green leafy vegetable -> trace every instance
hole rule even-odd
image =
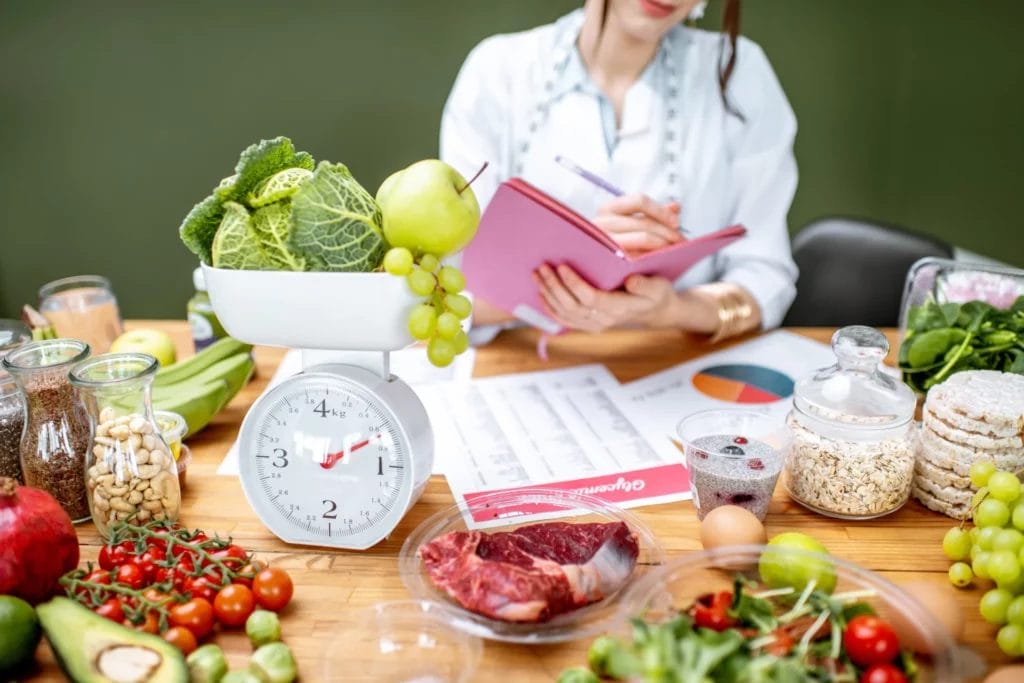
[[[292,252],[288,246],[292,230],[291,221],[292,214],[289,202],[285,201],[268,205],[258,209],[251,215],[251,226],[264,257],[272,269],[301,271],[305,269],[305,259]]]
[[[231,200],[239,201],[246,199],[261,181],[284,169],[295,167],[313,170],[313,161],[311,156],[305,153],[296,153],[292,141],[286,137],[280,136],[269,140],[263,140],[245,149],[241,154],[235,169],[235,179],[232,184],[217,188],[216,194],[222,201]]]
[[[215,195],[211,195],[195,205],[187,215],[179,228],[180,237],[187,247],[205,263],[212,264],[212,246],[214,238],[225,212],[220,200]]]
[[[312,176],[312,172],[308,169],[296,167],[284,169],[261,181],[249,195],[248,202],[251,207],[258,208],[291,197],[297,190],[300,184]]]
[[[923,393],[956,372],[971,369],[987,369],[1024,374],[1024,297],[1019,297],[1008,310],[998,309],[983,301],[972,301],[962,304],[926,302],[909,310],[907,317],[907,329],[899,354],[899,361],[905,382],[917,391]]]
[[[237,203],[228,201],[224,203],[225,214],[212,244],[212,266],[219,268],[254,270],[269,270],[273,268],[260,246],[260,242],[253,228],[250,215],[245,207]]]
[[[290,245],[293,251],[305,257],[307,265],[313,269],[327,271],[371,271],[382,261],[387,246],[381,228],[382,218],[380,209],[373,197],[355,180],[345,165],[320,162],[311,179],[302,183],[292,198],[292,229]]]

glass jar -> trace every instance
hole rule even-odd
[[[2,367],[10,373],[23,393],[26,405],[25,424],[21,441],[21,464],[26,485],[46,490],[58,501],[74,522],[85,521],[90,517],[84,481],[85,457],[89,444],[89,427],[88,418],[68,380],[68,369],[89,356],[90,348],[85,342],[74,339],[55,339],[28,343],[9,353],[2,361]]]
[[[25,405],[22,393],[8,372],[0,368],[0,477],[10,477],[24,485],[20,453],[25,415]],[[16,320],[0,320],[0,358],[32,339],[28,327]]]
[[[917,400],[909,387],[879,369],[890,348],[884,335],[871,327],[851,326],[836,331],[831,342],[838,362],[797,383],[794,393],[793,408],[787,419],[791,437],[786,458],[786,481],[790,496],[805,507],[825,515],[845,519],[870,519],[891,513],[905,504],[911,492],[915,465],[916,429],[912,420]]]
[[[227,335],[212,306],[206,287],[204,275],[201,267],[197,267],[193,273],[193,282],[196,292],[187,304],[187,314],[196,353]]]
[[[85,275],[61,279],[43,285],[39,290],[40,310],[61,337],[71,337],[85,341],[95,353],[105,353],[116,338],[123,333],[123,327],[116,299],[108,279],[95,275]]]
[[[177,522],[181,499],[174,458],[155,421],[151,405],[151,386],[159,364],[153,356],[137,353],[112,353],[94,357],[77,364],[71,371],[70,380],[77,389],[89,416],[92,437],[83,480],[89,493],[88,502],[92,517],[100,534],[107,539],[115,522],[130,521],[142,524],[151,521]]]

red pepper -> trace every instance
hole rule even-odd
[[[712,594],[706,594],[698,598],[694,606],[693,613],[694,622],[697,627],[707,628],[716,631],[723,631],[737,625],[738,621],[730,616],[728,612],[732,604],[733,596],[728,590]]]

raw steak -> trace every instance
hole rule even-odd
[[[550,522],[525,526],[510,532],[453,531],[422,545],[419,552],[431,581],[467,609],[488,617],[513,622],[539,622],[599,600],[618,589],[633,571],[639,551],[637,539],[625,523],[580,523]]]

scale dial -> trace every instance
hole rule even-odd
[[[387,537],[422,491],[431,469],[433,440],[424,408],[410,388],[395,377],[386,381],[369,371],[350,365],[319,366],[283,382],[254,404],[243,424],[240,442],[240,475],[246,496],[261,520],[281,539],[294,543],[364,549]]]

